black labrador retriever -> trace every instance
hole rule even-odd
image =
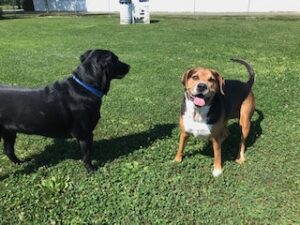
[[[14,152],[14,146],[17,132],[28,134],[40,135],[53,138],[76,138],[80,146],[82,153],[82,159],[88,171],[94,171],[96,168],[92,165],[91,160],[93,137],[93,131],[100,117],[101,97],[108,93],[110,85],[111,79],[121,79],[129,72],[130,66],[120,61],[116,55],[110,51],[106,50],[95,49],[86,51],[83,55],[80,56],[81,63],[73,73],[72,76],[63,81],[59,81],[40,89],[24,89],[4,86],[0,86],[0,136],[4,142],[4,152],[12,162],[17,163],[23,162],[17,158]]]

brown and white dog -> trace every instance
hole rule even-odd
[[[192,134],[196,137],[200,137],[211,140],[214,154],[214,163],[213,176],[216,177],[222,174],[221,149],[221,145],[228,135],[227,124],[228,119],[239,118],[239,122],[241,129],[241,141],[239,154],[236,160],[237,163],[242,164],[245,160],[244,152],[246,139],[249,133],[251,118],[255,109],[255,99],[251,88],[255,79],[255,74],[252,66],[245,61],[240,59],[230,59],[233,61],[245,65],[249,74],[249,79],[246,83],[236,80],[224,80],[220,74],[214,70],[200,67],[191,69],[182,75],[182,82],[185,88],[184,98],[182,103],[180,121],[180,139],[179,148],[174,161],[181,162],[182,160],[184,148],[190,134]]]

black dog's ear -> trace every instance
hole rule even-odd
[[[88,50],[80,56],[80,61],[83,62],[84,62],[89,55],[92,51],[93,50]]]

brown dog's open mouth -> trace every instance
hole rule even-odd
[[[196,107],[202,107],[206,105],[209,102],[209,98],[206,97],[202,94],[200,94],[194,95],[189,92],[187,92],[188,98],[193,102]]]
[[[205,100],[204,96],[194,96],[193,101],[194,105],[198,107],[202,107],[206,104],[206,100]]]

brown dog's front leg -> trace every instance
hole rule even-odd
[[[79,142],[82,154],[82,160],[88,172],[93,172],[97,170],[97,167],[93,166],[91,162],[92,147],[93,141],[93,136],[91,135],[90,137],[82,139],[78,139],[78,143]]]
[[[182,161],[183,153],[185,145],[188,140],[189,136],[189,134],[184,131],[181,131],[180,135],[180,139],[179,146],[175,159],[176,162],[180,162]]]
[[[212,137],[211,139],[213,148],[214,156],[214,168],[212,173],[214,177],[217,177],[221,175],[222,173],[221,150],[221,142],[218,138]]]

